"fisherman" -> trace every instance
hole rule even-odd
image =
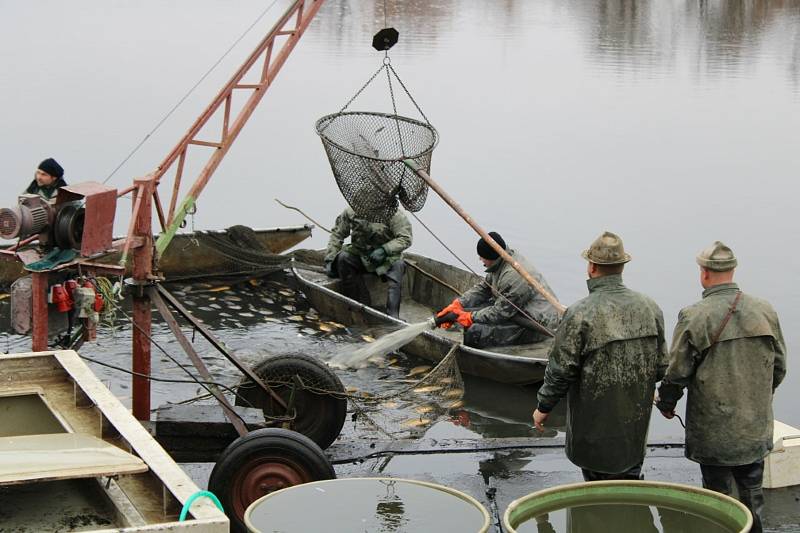
[[[477,253],[485,268],[487,277],[437,313],[436,325],[448,329],[455,321],[464,327],[464,344],[475,348],[533,343],[543,340],[548,337],[530,324],[530,318],[546,328],[554,330],[558,326],[559,316],[556,308],[528,283],[509,263],[502,259],[497,251],[481,238],[477,244]],[[515,260],[549,292],[554,294],[544,278],[522,254],[508,249],[504,240],[497,232],[489,232],[490,236]]]
[[[46,200],[54,202],[58,193],[58,188],[67,185],[63,178],[64,170],[60,164],[52,158],[47,158],[40,163],[35,173],[34,179],[23,193],[32,194],[37,194]]]
[[[412,225],[399,207],[388,223],[371,222],[358,216],[351,207],[347,207],[337,218],[330,237],[325,258],[325,270],[329,277],[342,279],[343,294],[371,307],[371,298],[363,276],[366,273],[373,273],[389,283],[386,304],[386,313],[395,318],[399,318],[402,288],[402,281],[406,266],[402,258],[402,252],[412,244]],[[343,246],[344,241],[349,236],[351,241]]]
[[[538,393],[538,407],[533,414],[534,425],[541,431],[551,411],[562,398],[567,396],[566,456],[580,468],[586,481],[617,479],[640,479],[648,428],[656,383],[664,376],[668,361],[664,332],[663,312],[651,298],[628,289],[623,283],[622,272],[631,256],[625,252],[622,240],[612,232],[604,232],[581,254],[588,262],[587,270],[589,295],[568,308],[559,327],[550,353],[543,384]]]
[[[754,521],[752,532],[762,532],[761,512],[764,502],[762,487],[764,458],[772,448],[773,424],[772,398],[786,371],[786,350],[777,314],[768,302],[743,293],[733,279],[737,260],[731,249],[719,240],[696,256],[700,269],[700,282],[703,288],[702,300],[680,311],[673,337],[668,370],[659,389],[657,407],[666,418],[671,418],[685,387],[689,390],[686,411],[686,457],[700,464],[703,487],[732,496],[732,480],[736,482],[740,501],[751,511]]]

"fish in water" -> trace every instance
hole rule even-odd
[[[432,367],[429,365],[421,365],[423,366],[418,366],[411,369],[406,376],[407,377],[412,377],[418,375],[423,374],[429,371]]]
[[[417,387],[413,389],[414,392],[421,393],[435,392],[441,390],[443,387],[439,385],[426,385],[428,386]]]
[[[284,289],[277,291],[282,295],[287,297],[291,297],[295,294],[291,291]]]
[[[366,342],[370,343],[375,342],[375,338],[368,335],[362,335],[361,338]]]
[[[224,286],[219,286],[208,289],[208,292],[219,292],[226,291],[232,289],[230,288],[232,287],[223,285]]]
[[[334,328],[325,323],[322,323],[318,324],[319,331],[320,330],[324,332],[330,332],[334,331]]]
[[[287,320],[298,322],[300,322],[304,320],[302,316],[298,315],[295,315],[288,317]]]
[[[463,400],[452,400],[454,401],[447,402],[443,404],[445,408],[452,409],[461,408],[464,404]]]
[[[443,395],[446,398],[460,398],[462,397],[464,393],[463,389],[456,388],[445,392]]]
[[[398,402],[392,401],[386,401],[379,405],[382,407],[388,409],[393,409],[398,407]]]
[[[266,317],[265,316],[264,321],[276,323],[280,323],[281,321],[278,319],[271,317]]]
[[[413,418],[415,419],[410,419],[403,421],[402,425],[406,427],[419,427],[427,425],[431,423],[431,419],[419,418]]]
[[[339,329],[345,329],[346,327],[346,326],[340,323],[332,321],[330,321],[327,323]]]
[[[425,405],[414,408],[414,411],[420,414],[425,414],[433,411],[435,409],[431,406]]]
[[[295,311],[295,307],[290,305],[283,305],[282,307],[283,309],[291,312]]]

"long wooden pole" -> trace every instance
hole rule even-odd
[[[515,260],[486,232],[478,225],[475,221],[447,192],[443,190],[417,162],[411,159],[407,159],[403,162],[433,189],[457,214],[463,218],[471,228],[477,232],[484,241],[488,244],[507,262],[538,292],[553,305],[559,314],[563,314],[566,309],[542,284],[528,273],[520,263]]]

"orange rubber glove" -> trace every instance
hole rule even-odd
[[[472,312],[462,311],[458,316],[456,321],[466,329],[470,328],[473,325]]]
[[[458,314],[464,311],[463,307],[459,299],[455,298],[451,303],[436,314],[437,317],[441,317],[449,312],[453,312]]]

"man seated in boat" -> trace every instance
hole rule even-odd
[[[464,327],[464,344],[475,348],[533,343],[543,340],[546,336],[530,324],[530,319],[551,330],[556,330],[560,316],[554,306],[537,291],[481,237],[477,244],[477,253],[487,272],[485,279],[470,289],[437,314],[437,323],[446,328],[456,321]],[[555,294],[544,278],[522,254],[508,248],[502,237],[496,232],[489,232],[491,237],[551,294]],[[444,316],[450,319],[443,322]]]
[[[386,305],[386,314],[399,319],[403,275],[405,271],[405,264],[402,258],[402,252],[412,244],[412,225],[400,207],[387,223],[371,222],[359,217],[351,207],[347,207],[337,218],[330,237],[325,258],[325,269],[329,277],[341,278],[343,294],[371,307],[370,295],[363,277],[364,273],[373,273],[389,284]],[[346,238],[350,236],[350,243],[343,244]]]
[[[63,178],[64,170],[53,158],[47,158],[40,163],[35,172],[34,178],[30,184],[22,193],[33,194],[37,194],[46,200],[53,202],[58,194],[58,188],[67,185]]]

